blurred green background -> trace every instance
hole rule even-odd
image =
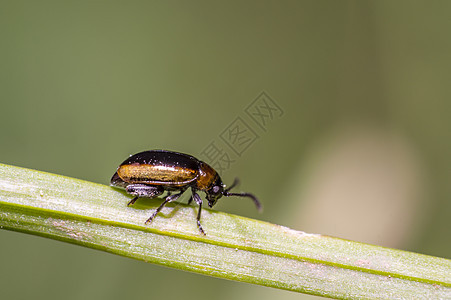
[[[107,184],[117,165],[130,154],[149,149],[170,149],[197,155],[211,142],[216,141],[228,151],[218,136],[239,116],[260,136],[222,176],[227,184],[237,175],[242,180],[239,189],[257,194],[265,206],[264,214],[258,214],[250,201],[230,198],[221,200],[215,209],[261,219],[309,232],[325,234],[442,257],[451,258],[451,134],[451,35],[450,1],[222,1],[2,1],[0,12],[0,162]],[[55,241],[8,231],[0,231],[0,283],[2,299],[135,299],[140,298],[229,299],[233,298],[299,299],[299,294],[187,273]],[[264,90],[285,114],[270,121],[263,131],[245,115],[245,108]]]

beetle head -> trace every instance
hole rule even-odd
[[[224,194],[224,185],[218,175],[217,179],[214,183],[206,192],[206,197],[208,201],[208,204],[210,208],[214,206],[219,198],[221,198]]]

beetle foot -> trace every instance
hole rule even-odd
[[[153,220],[154,216],[151,216],[150,218],[145,221],[145,223],[146,225],[151,223]]]
[[[197,220],[197,223],[199,230],[201,233],[202,234],[205,236],[206,236],[206,234],[202,227],[199,220],[198,222]]]
[[[151,217],[146,220],[145,223],[146,224],[150,224],[153,220],[159,211],[160,210],[156,210],[151,216]]]

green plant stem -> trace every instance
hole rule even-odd
[[[97,249],[149,262],[212,276],[294,291],[341,299],[356,298],[392,299],[393,297],[411,299],[451,298],[451,260],[349,241],[316,234],[308,234],[281,226],[207,209],[203,210],[202,223],[207,235],[200,235],[195,220],[196,208],[183,204],[167,205],[151,224],[146,226],[144,222],[162,200],[141,199],[132,207],[125,206],[130,199],[124,192],[107,186],[47,173],[0,164],[0,228],[33,234]]]

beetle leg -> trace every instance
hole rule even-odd
[[[136,196],[126,205],[128,206],[133,205],[139,197],[140,196]]]
[[[192,203],[193,199],[193,196],[191,196],[190,199],[189,198],[187,205],[188,203],[188,205]]]
[[[154,218],[162,209],[167,203],[177,200],[184,192],[186,190],[181,190],[180,193],[172,195],[167,196],[163,202],[155,211],[151,216],[145,223],[146,224],[147,224],[151,223]]]
[[[193,189],[191,199],[195,199],[194,200],[199,206],[197,217],[197,225],[200,231],[203,235],[206,235],[202,227],[200,222],[202,207],[202,203],[203,203],[201,198]]]

